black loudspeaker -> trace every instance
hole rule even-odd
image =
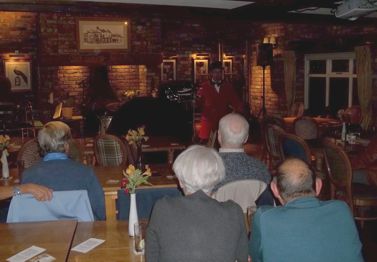
[[[266,44],[262,43],[264,44],[259,44],[258,48],[257,59],[257,65],[260,66],[264,66],[271,65],[273,61],[273,49],[272,44]]]

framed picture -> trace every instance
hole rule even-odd
[[[161,81],[177,80],[176,79],[176,60],[174,59],[165,59],[162,61],[161,68]]]
[[[31,65],[30,61],[5,61],[5,76],[10,80],[11,84],[11,91],[27,91],[31,90],[32,86],[31,81]]]
[[[194,62],[194,81],[195,83],[200,82],[207,80],[208,76],[208,60],[206,59],[195,59]]]
[[[105,19],[101,20],[89,19],[82,18],[77,20],[77,37],[78,45],[79,49],[83,51],[98,50],[125,50],[129,49],[129,40],[130,24],[128,20],[113,20]]]
[[[233,69],[232,65],[233,67],[232,59],[225,59],[221,62],[223,63],[224,73],[226,75],[231,75],[233,73]]]

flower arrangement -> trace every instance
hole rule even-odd
[[[0,151],[1,151],[5,149],[7,149],[7,148],[10,144],[10,137],[7,135],[0,135]]]
[[[145,136],[145,127],[138,127],[137,130],[130,129],[126,135],[125,134],[125,139],[127,140],[129,144],[133,144],[140,145],[144,141],[146,141],[150,138],[147,136]]]
[[[124,178],[121,181],[121,188],[123,188],[126,193],[130,193],[131,194],[135,193],[136,188],[141,185],[144,184],[148,185],[152,185],[152,184],[148,182],[149,177],[152,175],[151,170],[148,165],[146,165],[146,169],[144,172],[140,169],[136,169],[134,165],[129,165],[125,172],[123,169],[123,174]]]

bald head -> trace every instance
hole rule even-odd
[[[304,196],[315,196],[316,193],[314,183],[315,185],[315,180],[312,172],[307,164],[303,161],[298,159],[292,158],[284,161],[278,168],[278,175],[275,182],[278,190],[282,199],[286,202],[292,199]]]
[[[241,115],[234,113],[230,113],[221,118],[219,124],[219,142],[222,148],[241,148],[246,141],[248,137],[249,129],[249,125],[245,118]]]

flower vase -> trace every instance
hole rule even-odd
[[[142,149],[142,145],[141,143],[139,144],[138,142],[137,147],[137,152],[136,167],[138,169],[143,170],[143,162]]]
[[[2,178],[4,179],[8,179],[9,177],[9,168],[7,158],[8,154],[9,155],[6,149],[5,149],[2,151],[1,160],[0,160],[2,164]]]
[[[128,224],[129,222],[129,226],[128,233],[129,231],[129,236],[134,236],[134,224],[137,223],[138,223],[138,217],[136,201],[136,193],[131,193],[130,196],[130,206],[129,215],[129,219]]]

